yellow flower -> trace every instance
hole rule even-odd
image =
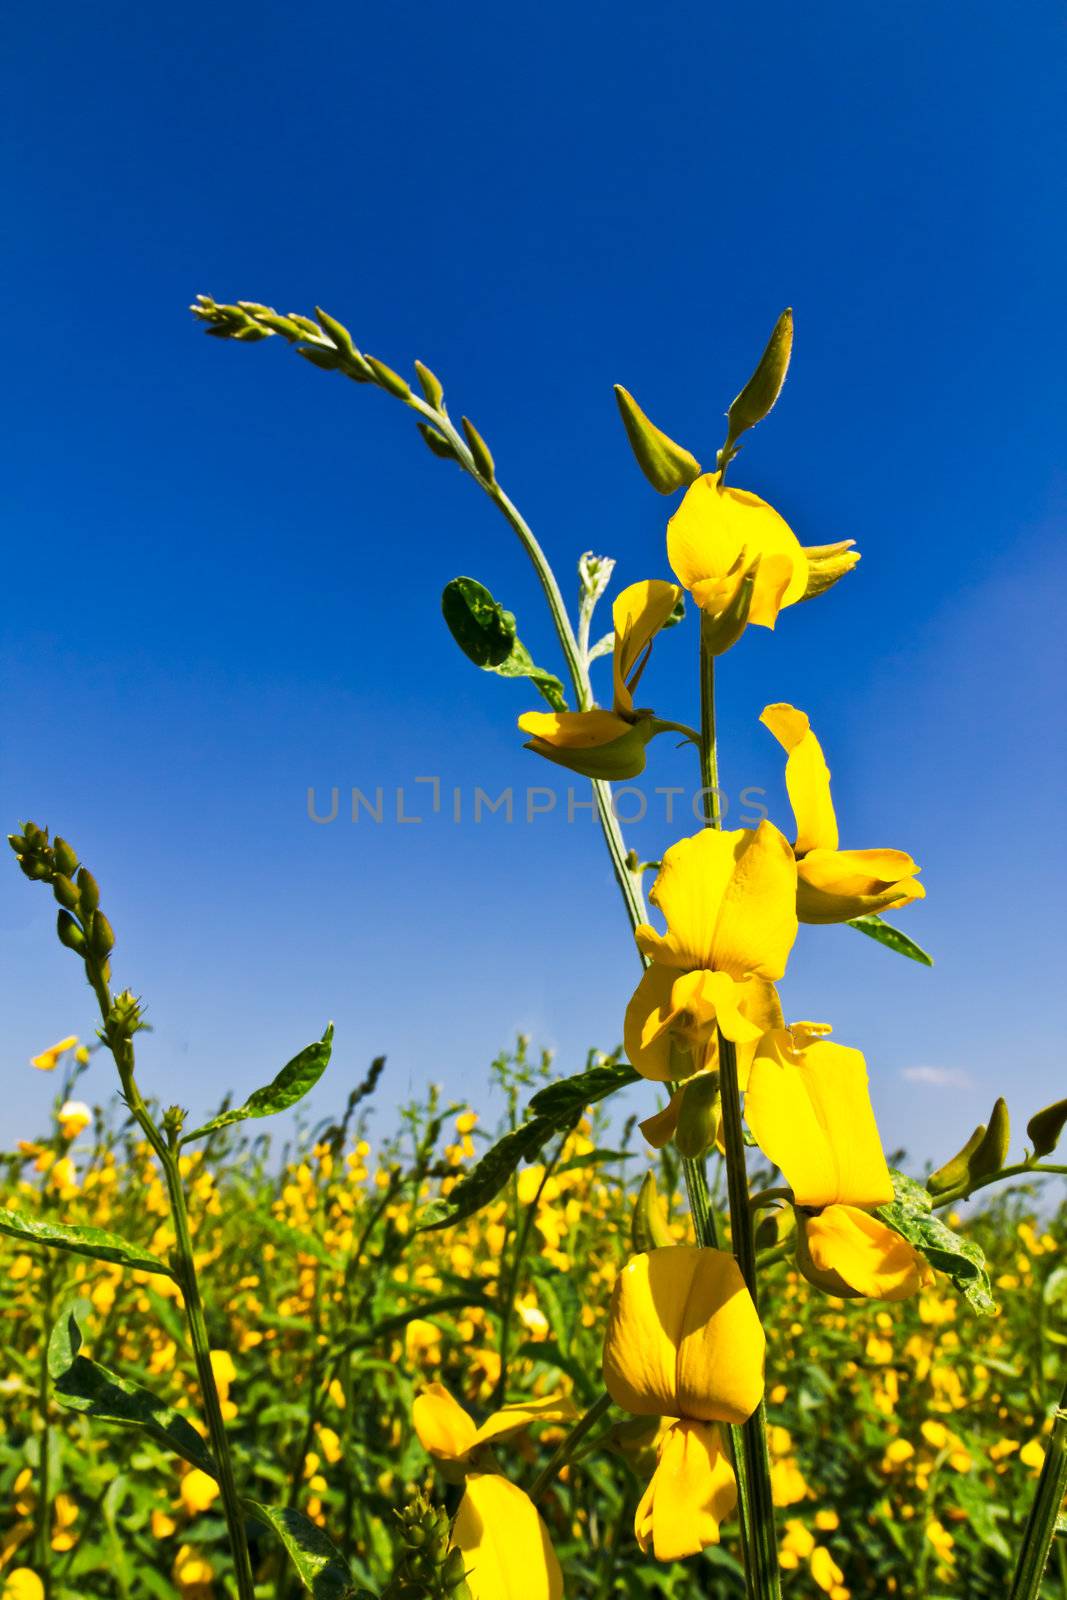
[[[804,549],[786,522],[770,505],[751,492],[723,485],[720,473],[709,473],[694,480],[667,528],[668,559],[677,577],[707,618],[729,620],[729,626],[720,648],[729,648],[747,622],[773,629],[781,609],[823,592],[858,563],[859,555],[850,549],[852,541]],[[746,615],[740,593],[743,585],[751,588]]]
[[[179,1492],[184,1507],[191,1515],[205,1511],[213,1504],[219,1493],[219,1488],[215,1479],[200,1469],[195,1467],[182,1478]]]
[[[845,921],[860,915],[901,908],[925,896],[925,889],[915,878],[920,869],[907,853],[893,849],[840,850],[838,827],[830,790],[830,773],[807,715],[788,704],[780,703],[765,706],[760,719],[787,752],[786,785],[797,828],[795,850],[798,866],[798,918],[805,923],[831,923]]]
[[[12,1570],[3,1581],[4,1586],[0,1593],[2,1600],[45,1600],[45,1590],[41,1578],[32,1569],[20,1567]]]
[[[84,1102],[66,1100],[56,1115],[62,1137],[67,1140],[74,1140],[92,1121],[92,1112]]]
[[[795,863],[786,839],[772,824],[763,821],[757,830],[704,830],[673,845],[666,852],[649,898],[668,921],[665,936],[644,924],[635,931],[638,946],[651,963],[627,1008],[623,1038],[630,1061],[643,1076],[660,1082],[679,1078],[710,1064],[716,1052],[718,1030],[742,1049],[752,1047],[781,1014],[772,982],[782,976],[797,932]]]
[[[639,1503],[635,1517],[635,1535],[643,1553],[651,1548],[656,1559],[665,1562],[681,1559],[719,1542],[719,1525],[734,1508],[737,1498],[736,1479],[723,1447],[719,1428],[711,1424],[694,1421],[677,1421],[666,1432],[659,1446],[657,1467]]]
[[[890,1300],[906,1299],[933,1278],[929,1267],[907,1241],[867,1211],[892,1200],[894,1192],[870,1102],[866,1064],[861,1052],[816,1038],[800,1024],[796,1029],[770,1032],[760,1041],[751,1067],[745,1104],[745,1118],[762,1152],[786,1175],[798,1210],[797,1263],[807,1279],[828,1292],[845,1297],[868,1296]]]
[[[412,1409],[412,1418],[417,1435],[424,1448],[442,1464],[462,1468],[471,1462],[480,1448],[495,1440],[505,1438],[540,1421],[555,1422],[575,1420],[578,1414],[572,1400],[558,1393],[539,1399],[505,1406],[491,1415],[480,1427],[441,1383],[435,1382],[428,1385],[415,1399]]]
[[[534,1504],[522,1490],[503,1477],[495,1474],[481,1474],[470,1477],[453,1526],[452,1541],[465,1558],[467,1584],[472,1600],[562,1600],[564,1591],[561,1569],[546,1528]]]
[[[647,743],[656,731],[651,715],[635,711],[633,696],[648,657],[655,634],[663,628],[682,593],[676,585],[660,580],[646,580],[624,589],[614,602],[613,710],[527,712],[517,720],[520,730],[531,735],[527,748],[565,767],[593,778],[620,779],[636,777],[644,770]]]
[[[51,1071],[55,1069],[59,1059],[63,1054],[77,1046],[78,1041],[76,1036],[68,1036],[43,1052],[31,1059],[31,1065],[42,1071]]]
[[[692,1246],[668,1246],[632,1257],[615,1282],[606,1332],[603,1369],[606,1388],[616,1403],[635,1415],[677,1418],[660,1438],[657,1467],[635,1514],[635,1534],[643,1551],[651,1546],[658,1560],[675,1560],[719,1541],[718,1525],[736,1503],[736,1483],[715,1422],[744,1422],[758,1406],[763,1392],[764,1333],[735,1259],[726,1252]]]

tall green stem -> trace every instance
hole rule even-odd
[[[737,1475],[747,1587],[752,1600],[779,1600],[781,1590],[764,1407],[763,1403],[741,1428],[730,1430],[735,1442],[735,1468]],[[758,1309],[758,1290],[755,1243],[749,1195],[735,1046],[720,1033],[718,1043],[722,1114],[732,1246],[752,1298]],[[714,691],[714,659],[702,620],[700,649],[701,735],[700,763],[706,826],[721,827]]]
[[[110,1021],[113,1002],[104,969],[90,957],[86,963],[87,975],[97,997],[108,1047],[115,1059],[125,1101],[160,1162],[166,1184],[176,1239],[174,1266],[183,1297],[203,1406],[205,1411],[231,1545],[239,1600],[255,1600],[255,1587],[245,1529],[245,1520],[237,1490],[218,1390],[210,1360],[210,1344],[196,1269],[189,1221],[177,1149],[168,1146],[141,1095],[134,1076],[134,1051],[131,1037],[114,1035]]]
[[[1039,1600],[1043,1576],[1048,1560],[1067,1488],[1067,1384],[1066,1382],[1055,1415],[1043,1466],[1028,1517],[1008,1600]]]

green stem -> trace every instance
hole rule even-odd
[[[739,1448],[735,1445],[735,1470],[737,1475],[746,1583],[751,1600],[780,1600],[780,1578],[764,1404],[760,1406],[741,1428],[730,1432],[735,1437],[740,1433]],[[723,1130],[732,1247],[754,1303],[758,1309],[758,1279],[752,1211],[750,1207],[735,1046],[719,1032],[718,1044]],[[700,651],[701,723],[700,765],[706,826],[721,828],[715,708],[714,659],[702,617]]]
[[[175,1231],[175,1269],[183,1297],[196,1368],[213,1451],[233,1555],[239,1600],[255,1600],[254,1581],[245,1530],[245,1522],[234,1478],[232,1462],[218,1392],[210,1360],[210,1346],[198,1280],[177,1148],[169,1147],[145,1104],[135,1080],[133,1039],[115,1034],[109,1023],[112,999],[104,968],[90,957],[86,962],[86,973],[97,997],[109,1049],[115,1060],[126,1103],[160,1162],[166,1184]]]
[[[167,1150],[161,1159],[176,1235],[174,1263],[183,1295],[196,1368],[228,1527],[240,1600],[255,1600],[255,1587],[245,1529],[245,1518],[236,1486],[231,1455],[218,1391],[210,1358],[210,1343],[196,1268],[184,1190],[176,1150]]]
[[[37,1500],[35,1522],[35,1558],[46,1596],[51,1592],[51,1550],[50,1533],[51,1499],[49,1425],[51,1385],[48,1364],[48,1348],[52,1317],[52,1295],[53,1277],[51,1256],[46,1253],[43,1271],[43,1294],[44,1312],[38,1372],[38,1409],[41,1425],[37,1485]]]
[[[1030,1509],[1008,1600],[1039,1600],[1043,1576],[1048,1560],[1067,1488],[1067,1384],[1065,1384],[1054,1418],[1052,1431],[1048,1440],[1044,1462]]]
[[[511,1330],[516,1295],[530,1235],[536,1219],[542,1193],[555,1166],[559,1160],[570,1134],[569,1130],[561,1140],[554,1154],[546,1164],[532,1204],[524,1208],[522,1218],[517,1230],[507,1284],[501,1301],[499,1350],[500,1368],[490,1404],[494,1409],[503,1404],[506,1393]]]
[[[534,1481],[529,1492],[529,1497],[536,1503],[545,1492],[561,1468],[600,1419],[606,1414],[612,1403],[610,1395],[604,1392],[574,1425],[554,1451],[549,1460]]]

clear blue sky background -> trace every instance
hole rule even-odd
[[[556,1048],[561,1073],[617,1039],[637,964],[594,827],[565,821],[312,825],[306,789],[395,787],[435,773],[449,789],[564,782],[522,750],[513,719],[533,702],[522,686],[479,673],[455,650],[438,615],[441,586],[457,572],[478,575],[511,607],[537,658],[558,664],[535,583],[507,529],[456,470],[429,457],[397,402],[315,371],[281,346],[231,347],[202,337],[184,309],[196,291],[340,315],[363,347],[403,369],[418,355],[442,375],[453,409],[475,417],[567,587],[583,548],[615,555],[619,582],[665,575],[665,503],[646,486],[630,459],[610,391],[619,380],[707,462],[722,437],[722,416],[784,304],[796,306],[797,346],[786,395],[733,472],[780,508],[806,543],[856,536],[863,565],[824,601],[786,613],[775,636],[751,629],[720,672],[724,783],[763,785],[787,827],[779,751],[755,720],[765,701],[788,699],[810,711],[830,758],[845,844],[907,847],[921,860],[930,898],[900,919],[938,958],[932,972],[898,959],[847,929],[803,929],[784,989],[789,1015],[822,1017],[867,1053],[886,1144],[943,1157],[1005,1090],[1017,1121],[1062,1092],[1064,545],[1064,17],[1055,3],[707,6],[375,7],[222,4],[203,14],[65,0],[48,20],[23,7],[5,23],[5,525],[3,805],[8,826],[28,815],[69,836],[96,871],[119,936],[114,973],[146,997],[156,1029],[142,1049],[145,1088],[197,1108],[256,1086],[335,1017],[336,1063],[313,1104],[328,1111],[380,1051],[389,1056],[383,1111],[432,1079],[481,1104],[488,1059],[520,1029]],[[1,888],[6,1142],[35,1130],[52,1088],[26,1061],[54,1037],[94,1025],[77,964],[53,940],[51,903],[10,865]],[[695,719],[693,619],[659,647],[642,695],[676,718]],[[688,781],[684,757],[659,742],[648,785]],[[672,836],[655,807],[632,841],[651,856]]]

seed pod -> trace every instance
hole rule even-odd
[[[701,474],[701,466],[693,455],[654,425],[627,390],[622,385],[615,385],[614,390],[618,407],[635,459],[652,487],[665,496],[692,483]]]
[[[67,909],[59,909],[57,920],[57,934],[60,941],[64,946],[82,955],[86,953],[87,943],[84,931]]]
[[[1067,1121],[1067,1099],[1063,1099],[1037,1112],[1027,1124],[1027,1133],[1034,1147],[1034,1155],[1039,1158],[1052,1153],[1056,1147]]]
[[[972,1180],[992,1175],[1003,1167],[1010,1143],[1010,1117],[1003,1097],[998,1097],[991,1114],[987,1130],[971,1157],[968,1177]]]
[[[468,418],[463,416],[461,422],[473,459],[476,470],[490,483],[495,483],[495,464],[491,453],[483,438]]]
[[[633,1211],[631,1222],[631,1240],[635,1253],[644,1253],[656,1248],[666,1247],[674,1243],[669,1229],[662,1205],[657,1193],[655,1175],[650,1170],[644,1177]]]
[[[736,452],[734,446],[740,435],[760,422],[769,414],[779,396],[787,374],[793,342],[793,313],[788,307],[780,316],[755,371],[729,408],[727,440],[720,455],[719,466],[724,467]]]
[[[987,1130],[985,1124],[980,1124],[957,1154],[928,1177],[926,1186],[931,1194],[937,1195],[949,1192],[964,1183],[969,1177],[971,1159],[981,1144]]]

